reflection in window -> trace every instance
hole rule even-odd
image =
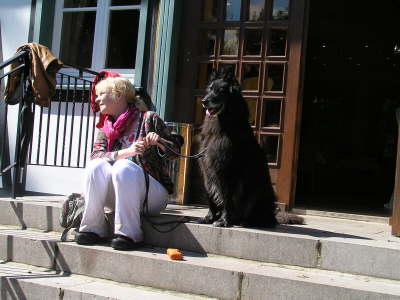
[[[226,11],[225,20],[228,21],[238,21],[240,20],[241,6],[241,0],[226,0]]]
[[[96,12],[89,11],[87,12],[64,12],[62,26],[62,36],[60,44],[60,59],[65,62],[87,68],[91,67],[93,46],[95,21],[96,17]]]
[[[73,8],[90,7],[96,7],[97,5],[97,0],[65,0],[64,3],[64,8]]]
[[[201,33],[201,54],[204,55],[211,56],[215,55],[216,35],[216,30],[206,30],[202,32]]]
[[[256,29],[246,29],[245,32],[245,36],[244,40],[245,44],[244,55],[260,55],[261,51],[262,37],[262,30]]]
[[[267,91],[283,91],[283,85],[284,79],[283,81],[284,75],[284,64],[268,64],[267,67],[267,73],[265,85],[264,89]]]
[[[205,114],[205,110],[203,106],[201,101],[203,97],[198,96],[196,97],[195,98],[195,123],[198,124],[202,123],[204,119]]]
[[[271,29],[270,32],[269,43],[268,56],[285,56],[286,54],[286,30],[278,29]]]
[[[221,72],[226,73],[230,72],[234,74],[236,74],[236,63],[220,63],[218,67],[218,71]]]
[[[262,127],[280,127],[281,117],[281,105],[282,101],[280,100],[268,100],[264,99],[263,106],[263,112]]]
[[[286,20],[288,19],[289,11],[289,0],[274,0],[273,5],[272,19],[275,20]]]
[[[277,164],[278,162],[278,158],[279,140],[279,136],[275,135],[262,135],[261,138],[261,146],[266,156],[268,164],[269,163],[273,163]]]
[[[251,21],[262,21],[264,18],[264,8],[265,0],[250,0],[249,3],[249,13],[248,20]]]
[[[243,64],[243,72],[242,70],[243,75],[242,88],[244,90],[258,90],[259,84],[260,65],[258,64]]]
[[[239,30],[233,29],[229,29],[231,30],[225,30],[224,33],[224,38],[222,51],[222,55],[236,55],[238,54],[239,42]]]
[[[203,0],[203,13],[202,20],[208,22],[213,22],[217,21],[217,10],[218,0]]]
[[[139,19],[139,10],[114,10],[116,11],[111,11],[110,18],[108,47],[107,49],[106,68],[112,68],[129,69],[135,67],[136,54]]]
[[[249,123],[251,126],[255,126],[257,124],[255,124],[257,109],[257,98],[250,98],[246,97],[245,100],[248,106],[249,112]]]
[[[210,75],[212,71],[213,65],[212,63],[200,63],[198,69],[198,81],[197,88],[202,89],[206,88],[209,80]]]

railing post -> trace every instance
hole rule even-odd
[[[13,176],[13,182],[12,187],[11,196],[14,200],[18,196],[22,196],[25,190],[25,180],[26,162],[26,158],[21,157],[22,127],[23,118],[22,113],[23,107],[26,103],[27,79],[29,75],[30,65],[29,57],[29,53],[25,52],[27,53],[22,57],[24,66],[21,77],[21,81],[20,85],[21,91],[21,97],[19,101],[16,138],[15,149],[14,161],[15,165]]]
[[[3,92],[0,96],[3,99],[0,99],[0,171],[2,182],[2,188],[10,188],[12,183],[11,178],[11,174],[7,171],[3,173],[4,168],[10,164],[9,138],[8,137],[7,114],[8,109],[7,105],[4,100],[4,95]],[[1,92],[3,89],[3,81],[1,81],[0,86]]]

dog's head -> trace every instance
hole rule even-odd
[[[227,107],[233,102],[238,101],[243,101],[241,94],[240,86],[234,75],[231,71],[219,73],[214,70],[211,74],[209,83],[206,90],[206,94],[202,100],[202,104],[206,111],[207,115],[216,116],[222,114],[227,111]]]

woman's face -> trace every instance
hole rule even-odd
[[[115,92],[114,92],[110,89],[106,89],[102,90],[96,90],[96,98],[95,102],[99,105],[100,112],[103,114],[107,115],[114,115],[116,107],[118,106],[117,103],[117,96]]]

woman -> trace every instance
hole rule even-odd
[[[170,133],[163,121],[156,113],[151,111],[143,112],[136,107],[135,89],[128,79],[120,77],[108,77],[96,84],[96,102],[103,116],[98,126],[100,130],[97,136],[91,158],[86,170],[85,194],[86,204],[79,231],[76,235],[76,242],[80,244],[89,245],[97,243],[107,236],[107,223],[104,217],[104,211],[108,209],[115,211],[114,237],[110,243],[113,248],[119,250],[126,250],[133,249],[142,244],[143,238],[140,215],[143,211],[143,204],[146,193],[146,184],[142,167],[149,174],[148,207],[145,212],[151,215],[157,214],[166,207],[168,194],[173,192],[173,185],[168,175],[165,159],[173,159],[177,157],[169,149],[179,152],[181,144]]]

